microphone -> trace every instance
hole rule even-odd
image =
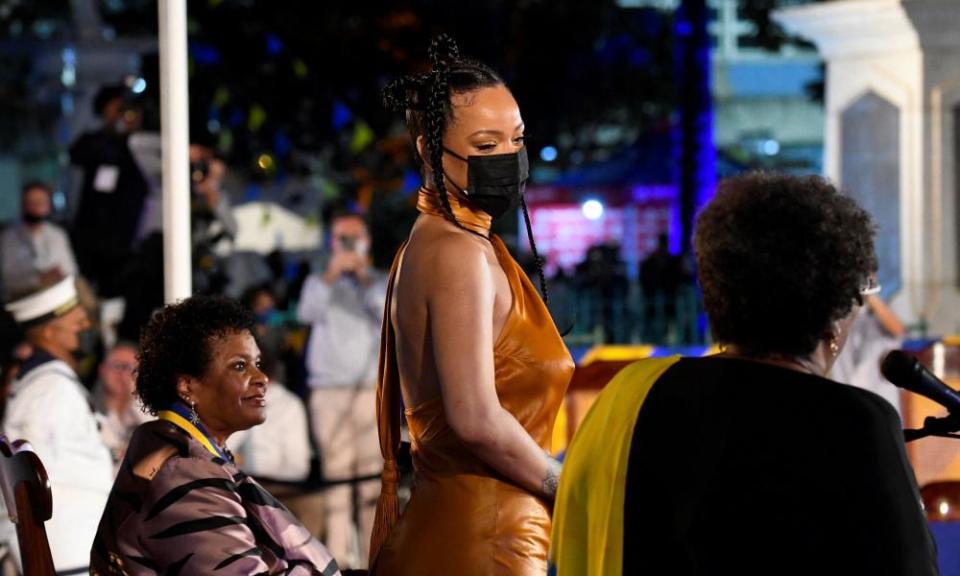
[[[960,393],[948,386],[925,367],[914,357],[898,350],[893,350],[886,355],[881,364],[881,372],[886,379],[898,387],[902,388],[925,397],[946,408],[953,415],[960,416]]]

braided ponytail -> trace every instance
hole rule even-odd
[[[445,182],[445,175],[442,162],[443,152],[443,139],[447,125],[447,120],[450,109],[449,62],[459,61],[459,50],[451,38],[445,34],[441,34],[431,43],[428,53],[432,68],[431,79],[425,112],[425,124],[424,128],[425,146],[434,183],[438,193],[444,213],[451,222],[462,228],[452,210]]]
[[[476,232],[464,227],[457,219],[450,204],[442,162],[444,150],[443,140],[449,120],[452,116],[451,95],[504,84],[503,80],[490,68],[477,61],[461,58],[457,45],[449,35],[441,34],[432,41],[428,50],[431,71],[427,73],[402,77],[391,82],[382,92],[384,106],[395,111],[404,111],[415,149],[418,137],[424,137],[425,161],[431,170],[433,183],[438,193],[442,209],[446,218],[461,229],[479,236]],[[525,202],[521,196],[521,204],[525,220],[529,242],[536,263],[541,293],[545,302],[549,304],[549,295],[543,267],[544,263],[538,252],[533,236],[529,213]]]
[[[449,199],[449,193],[445,184],[443,165],[443,140],[452,111],[450,100],[452,94],[469,92],[486,87],[502,85],[503,81],[492,69],[476,61],[461,58],[457,45],[449,35],[441,34],[432,41],[428,50],[431,72],[401,77],[388,84],[382,92],[383,103],[386,108],[396,111],[404,111],[414,148],[420,135],[424,140],[424,160],[431,170],[433,183],[437,191],[445,217],[460,228],[472,233],[477,234],[461,225],[455,217]],[[415,154],[419,161],[421,155]]]

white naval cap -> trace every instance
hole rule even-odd
[[[37,324],[64,314],[79,304],[74,276],[67,276],[52,286],[45,288],[19,299],[8,303],[5,307],[19,324]]]

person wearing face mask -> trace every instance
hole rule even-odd
[[[355,212],[335,212],[330,219],[330,259],[322,272],[310,275],[305,282],[297,308],[298,319],[311,327],[306,356],[309,389],[309,409],[313,438],[319,451],[322,473],[325,481],[337,481],[375,474],[380,471],[374,401],[377,358],[386,284],[384,276],[372,267],[369,254],[370,236],[364,218]],[[362,567],[365,563],[366,547],[372,528],[377,492],[376,481],[353,484],[338,484],[326,489],[324,519],[327,545],[342,567]]]
[[[52,191],[45,183],[31,181],[22,188],[22,221],[4,230],[0,236],[0,300],[7,301],[15,294],[22,294],[54,278],[76,274],[77,268],[70,242],[64,230],[57,225],[49,221],[52,208]]]
[[[373,574],[541,575],[546,573],[552,502],[558,485],[559,463],[548,455],[554,422],[575,365],[540,295],[499,238],[490,234],[491,223],[519,205],[527,216],[523,193],[529,170],[523,122],[516,100],[498,75],[480,62],[460,58],[452,39],[441,35],[430,46],[431,71],[398,79],[384,90],[385,105],[405,113],[412,138],[423,164],[423,181],[418,200],[420,215],[391,270],[382,336],[378,390],[378,419],[384,470],[370,559]],[[401,516],[396,492],[401,419],[405,417],[409,429],[415,475],[411,497]]]
[[[31,443],[48,475],[52,493],[53,513],[46,528],[57,574],[84,574],[88,571],[90,547],[96,532],[98,519],[106,504],[113,480],[113,465],[109,450],[101,438],[89,395],[75,372],[74,354],[80,347],[80,334],[90,327],[86,313],[79,303],[74,277],[69,276],[48,287],[11,302],[5,306],[20,326],[32,351],[31,355],[21,364],[4,414],[3,431],[10,440],[24,439]]]

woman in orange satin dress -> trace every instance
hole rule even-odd
[[[560,465],[548,455],[554,421],[574,368],[572,360],[539,294],[497,236],[490,236],[491,221],[521,202],[528,171],[522,120],[516,100],[497,75],[481,63],[460,59],[454,43],[443,35],[430,46],[432,72],[395,81],[384,92],[385,103],[406,113],[411,134],[423,163],[424,183],[417,198],[420,215],[391,270],[381,348],[378,407],[381,448],[385,461],[382,489],[372,541],[370,563],[373,575],[542,575],[546,573],[552,506]],[[396,496],[396,454],[400,444],[401,395],[411,439],[415,478],[411,499],[400,516]]]

